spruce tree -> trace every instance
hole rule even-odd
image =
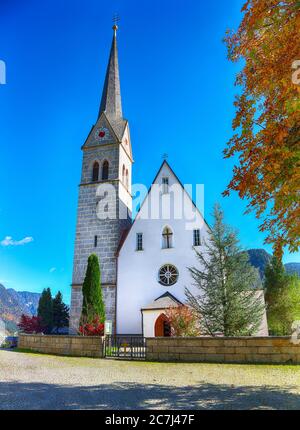
[[[43,326],[45,327],[44,331],[48,334],[51,333],[53,326],[53,308],[52,297],[50,288],[46,288],[48,289],[44,289],[39,300],[38,309],[38,316],[41,318]]]
[[[101,281],[101,276],[99,262],[98,258],[96,254],[89,255],[85,278],[83,284],[82,291],[83,297],[83,301],[81,319],[81,323],[88,322],[92,322],[98,316],[101,323],[105,322],[105,307],[102,294]]]
[[[193,267],[189,269],[195,285],[199,290],[199,295],[192,294],[190,290],[186,288],[187,303],[197,312],[202,334],[213,336],[220,334],[227,336],[243,336],[255,334],[260,326],[263,317],[264,307],[259,292],[256,287],[259,283],[257,270],[250,265],[247,254],[241,249],[236,232],[222,221],[224,217],[219,205],[215,205],[214,212],[214,225],[204,246],[203,253],[196,252],[199,263],[199,268]]]
[[[69,318],[69,310],[68,306],[64,304],[62,299],[63,299],[62,295],[60,291],[59,290],[53,300],[53,326],[55,329],[57,333],[61,327],[62,328],[66,326],[68,326]]]

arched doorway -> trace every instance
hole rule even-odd
[[[171,335],[171,328],[167,318],[165,314],[161,314],[157,319],[155,323],[155,328],[154,333],[155,331],[155,337],[170,337]]]

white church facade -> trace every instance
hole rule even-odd
[[[194,288],[190,285],[192,280],[188,268],[199,264],[197,260],[195,251],[204,252],[203,244],[208,235],[209,228],[177,177],[167,162],[164,161],[126,237],[118,253],[117,312],[117,332],[121,334],[136,333],[142,333],[147,337],[152,337],[160,334],[161,326],[157,320],[166,308],[186,302],[185,287]],[[181,210],[184,204],[185,211]],[[121,305],[126,302],[126,306]]]
[[[101,271],[101,281],[106,310],[106,319],[112,322],[114,334],[141,335],[147,337],[168,336],[170,329],[164,313],[169,307],[184,304],[186,300],[185,291],[186,286],[195,293],[199,293],[192,284],[189,268],[199,265],[195,250],[202,253],[206,251],[204,244],[208,237],[209,227],[182,184],[166,160],[162,164],[134,220],[132,220],[132,170],[133,158],[128,121],[123,118],[120,87],[117,44],[117,27],[114,25],[114,34],[98,117],[82,148],[83,154],[82,171],[79,191],[70,316],[70,333],[77,333],[82,305],[82,288],[88,257],[93,253],[98,254]],[[258,335],[268,335],[265,315]]]

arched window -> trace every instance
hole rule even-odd
[[[128,169],[127,170],[126,168],[126,187],[128,190],[129,184]]]
[[[93,182],[97,182],[99,179],[99,164],[96,160],[93,165],[92,178],[92,180]]]
[[[107,160],[106,159],[103,163],[102,168],[102,180],[107,180],[109,175],[109,164]]]
[[[123,163],[122,172],[122,183],[125,184],[125,166]]]
[[[162,181],[163,194],[168,194],[169,192],[169,179],[168,177],[164,177],[163,176]]]
[[[173,234],[172,230],[168,227],[165,227],[162,234],[162,238],[163,238],[162,243],[163,245],[162,244],[163,249],[168,249],[173,247]]]

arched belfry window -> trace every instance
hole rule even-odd
[[[128,169],[126,169],[126,183],[125,181],[126,185],[127,190],[129,186],[129,182]]]
[[[125,166],[123,163],[122,172],[122,183],[125,184]]]
[[[93,182],[97,182],[99,179],[99,164],[96,160],[93,165],[92,176],[92,180]]]
[[[162,234],[162,245],[163,249],[169,249],[173,247],[173,233],[170,227],[165,227]]]
[[[106,159],[103,163],[102,168],[102,180],[107,180],[109,175],[109,164],[107,160]]]

